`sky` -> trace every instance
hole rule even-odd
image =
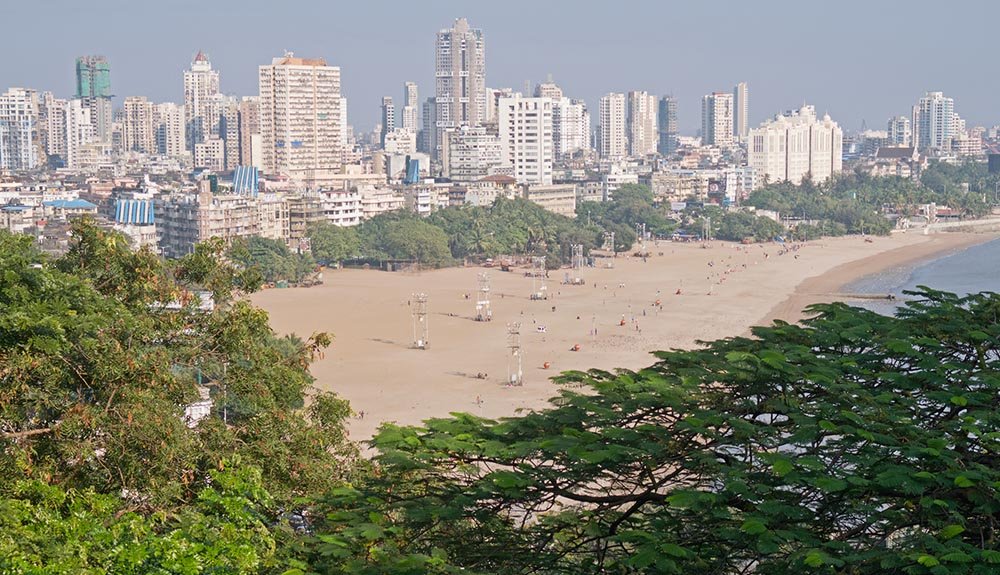
[[[154,101],[183,101],[182,74],[200,48],[220,71],[222,92],[238,96],[257,94],[257,67],[290,50],[300,57],[320,57],[341,68],[343,94],[348,98],[349,121],[358,132],[372,129],[379,120],[381,97],[390,94],[400,106],[404,81],[417,81],[421,100],[433,94],[434,34],[464,16],[485,34],[488,87],[522,90],[551,76],[568,97],[586,99],[596,126],[598,100],[604,93],[637,90],[677,97],[680,131],[693,134],[700,127],[700,99],[706,92],[729,91],[739,81],[749,82],[752,126],[782,111],[809,103],[848,129],[884,129],[889,116],[906,114],[925,91],[941,91],[955,99],[955,109],[971,126],[1000,124],[1000,110],[994,105],[1000,90],[1000,76],[995,71],[995,27],[1000,18],[1000,2],[989,0],[841,0],[823,3],[812,0],[616,1],[521,0],[485,1],[279,0],[0,0],[0,51],[5,55],[0,71],[0,89],[18,85],[69,97],[74,89],[74,58],[87,54],[105,55],[110,63],[115,96],[145,96]]]

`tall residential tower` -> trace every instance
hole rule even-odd
[[[437,133],[435,154],[439,156],[442,131],[462,126],[479,126],[486,120],[485,47],[483,31],[471,28],[465,17],[456,20],[452,28],[439,31],[437,35],[435,60],[436,82],[435,99],[436,129]]]
[[[271,64],[259,66],[260,115],[261,147],[264,170],[270,175],[283,174],[307,183],[315,183],[338,169],[342,162],[344,139],[339,67],[328,66],[325,60],[299,58],[290,53],[283,57],[273,59]]]

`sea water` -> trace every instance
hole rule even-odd
[[[917,264],[892,268],[862,278],[845,286],[842,291],[847,293],[892,294],[898,299],[894,302],[885,300],[871,300],[853,301],[849,303],[881,313],[889,314],[908,297],[903,292],[921,286],[962,295],[987,291],[1000,291],[1000,238]]]

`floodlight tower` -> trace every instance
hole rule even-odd
[[[424,293],[413,294],[412,300],[414,304],[412,308],[413,336],[413,347],[416,349],[427,349],[429,334],[427,308],[428,296]]]
[[[491,321],[492,317],[492,312],[490,298],[490,278],[488,272],[482,272],[478,274],[478,288],[476,306],[476,321]]]
[[[507,323],[507,340],[509,352],[507,366],[508,377],[506,382],[510,385],[514,385],[518,386],[523,385],[523,365],[520,332],[520,322]]]
[[[545,262],[545,256],[536,257],[532,257],[532,291],[530,299],[535,300],[543,300],[547,299],[547,284]]]

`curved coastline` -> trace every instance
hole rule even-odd
[[[991,241],[1000,237],[996,232],[947,232],[933,235],[929,241],[905,246],[845,263],[816,276],[808,278],[797,285],[793,293],[763,316],[755,325],[768,325],[777,319],[789,322],[796,322],[806,317],[805,308],[813,304],[837,301],[844,301],[843,294],[846,287],[865,277],[896,268],[914,268],[934,260],[954,254],[970,247]]]

